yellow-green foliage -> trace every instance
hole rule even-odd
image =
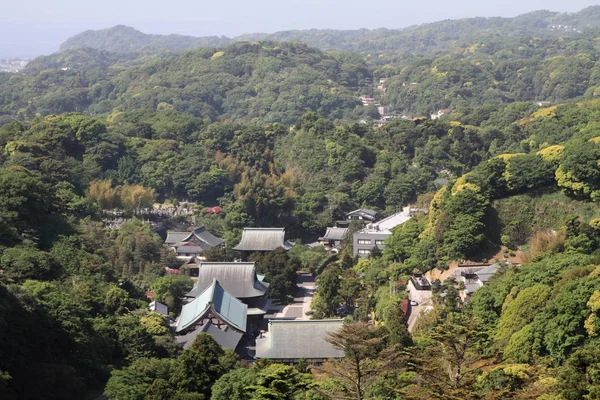
[[[555,176],[557,183],[561,188],[566,189],[577,195],[582,196],[589,196],[592,191],[591,187],[587,184],[578,180],[571,172],[565,172],[560,166],[556,171]]]
[[[590,309],[591,313],[585,321],[584,326],[586,330],[590,336],[597,336],[598,332],[598,322],[597,311],[600,310],[600,291],[595,291],[590,297],[587,303],[588,308]],[[597,273],[598,268],[596,268],[590,275]]]
[[[422,239],[428,237],[432,233],[437,222],[441,214],[441,210],[444,200],[445,195],[447,191],[447,185],[445,185],[437,191],[432,200],[429,207],[429,220],[423,231],[418,237]]]
[[[458,178],[453,186],[451,191],[453,195],[455,195],[461,191],[467,189],[472,191],[478,194],[481,190],[481,188],[477,185],[470,183],[467,182],[468,173]]]
[[[511,154],[502,154],[495,157],[499,158],[505,161],[506,165],[503,175],[506,181],[509,188],[511,188],[511,177],[512,177],[510,173],[509,174],[510,164],[510,160],[515,157],[525,155],[525,153],[515,153]]]
[[[509,303],[502,314],[498,324],[498,329],[495,336],[495,341],[499,348],[504,349],[508,344],[512,336],[518,332],[531,322],[537,313],[545,304],[550,294],[551,288],[542,284],[538,284],[521,290],[514,300]]]
[[[211,57],[211,59],[216,59],[224,55],[224,52],[222,51],[221,51],[214,53]]]
[[[509,160],[514,157],[522,155],[525,155],[525,153],[514,153],[510,154],[502,154],[495,157],[495,158],[499,158],[502,159],[508,163]]]
[[[560,159],[564,149],[564,146],[560,145],[554,145],[545,148],[537,152],[537,154],[541,156],[545,161],[552,162],[558,162]]]
[[[528,116],[529,117],[524,118],[517,122],[518,125],[526,125],[533,122],[539,118],[552,118],[556,116],[556,110],[558,106],[555,105],[550,107],[542,108]]]
[[[600,144],[600,136],[595,137],[588,140],[596,144]]]

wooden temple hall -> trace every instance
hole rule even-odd
[[[225,348],[235,349],[243,336],[247,331],[247,314],[248,306],[226,291],[216,278],[197,297],[183,307],[177,323],[176,331],[178,335],[175,339],[186,348],[190,346],[199,333],[209,333],[219,345]]]
[[[264,281],[264,275],[256,274],[256,266],[254,262],[198,262],[198,279],[193,289],[185,295],[184,301],[187,302],[183,307],[180,320],[184,318],[184,311],[188,314],[190,309],[196,310],[193,315],[198,314],[198,298],[204,299],[208,290],[217,282],[219,287],[230,297],[244,305],[244,333],[252,334],[257,333],[264,316],[268,311],[271,303],[270,299],[266,298],[266,294],[269,284]],[[229,324],[226,319],[221,322],[236,329],[240,330],[240,324]],[[176,332],[183,332],[189,330],[191,326],[187,323],[185,327]],[[215,333],[222,335],[221,331]],[[204,300],[199,301],[204,305]]]
[[[272,251],[280,247],[281,247],[288,251],[295,244],[286,240],[285,239],[285,228],[244,228],[240,242],[233,250],[241,251],[244,257],[253,252],[263,252]]]

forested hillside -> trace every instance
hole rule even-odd
[[[253,43],[241,42],[222,49],[206,48],[164,58],[154,57],[145,62],[121,55],[91,50],[76,50],[37,60],[23,74],[3,75],[0,80],[1,115],[30,119],[39,113],[43,115],[75,111],[102,114],[117,111],[174,109],[192,116],[212,120],[250,120],[257,118],[266,122],[292,123],[309,110],[330,118],[360,118],[364,113],[356,94],[358,87],[370,73],[361,58],[348,55],[328,55],[300,43]],[[141,65],[127,66],[128,62]]]
[[[309,38],[323,48],[364,51],[360,53],[320,50],[301,42],[245,41],[149,36],[124,27],[72,39],[61,52],[34,60],[23,73],[0,74],[0,399],[95,399],[104,394],[110,400],[353,399],[531,399],[562,400],[599,398],[600,226],[600,86],[598,6],[574,14],[539,12],[511,19],[474,19],[442,22],[399,31],[291,32],[278,34],[280,40]],[[345,357],[314,366],[303,360],[291,366],[236,354],[201,332],[186,350],[175,342],[173,324],[193,283],[179,259],[156,232],[202,226],[226,242],[203,253],[209,261],[233,261],[248,256],[234,249],[246,227],[283,227],[292,249],[250,254],[273,302],[293,305],[298,271],[310,271],[317,279],[310,314],[314,319],[345,318],[343,328],[328,339]],[[363,207],[384,218],[409,205],[416,211],[365,258],[353,257],[352,233],[363,226],[361,221],[346,221],[350,233],[333,252],[314,242],[351,211]],[[494,270],[476,289],[457,270],[478,264]],[[414,279],[430,279],[428,305],[414,299]],[[395,108],[397,117],[382,121],[377,107],[361,102],[369,99]],[[147,310],[150,300],[168,305],[169,318]],[[163,210],[180,208],[190,212],[163,216]],[[571,30],[548,28],[553,24],[572,26]],[[448,107],[435,119],[428,115]]]
[[[590,30],[585,32],[542,36],[517,35],[506,37],[499,35],[483,35],[454,40],[452,46],[437,51],[435,43],[427,44],[425,54],[398,48],[386,54],[326,53],[298,42],[239,42],[223,48],[205,48],[176,54],[143,52],[117,53],[89,48],[68,50],[34,60],[19,74],[0,74],[0,121],[32,119],[37,113],[44,115],[71,112],[105,115],[113,111],[168,108],[197,117],[217,121],[294,123],[306,112],[314,112],[335,122],[347,123],[381,118],[375,107],[363,107],[358,99],[359,95],[376,96],[379,103],[391,107],[394,116],[415,117],[431,114],[443,109],[469,114],[468,107],[485,104],[492,110],[503,104],[522,101],[557,103],[576,98],[595,98],[600,92],[600,75],[597,56],[600,31]],[[375,85],[382,78],[384,83]]]

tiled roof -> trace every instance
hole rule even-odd
[[[262,296],[268,290],[268,284],[260,281],[257,276],[255,262],[200,262],[199,267],[198,281],[192,290],[185,297],[197,297],[212,283],[213,279],[217,279],[222,286],[230,293],[237,298],[249,298]]]
[[[193,232],[196,236],[199,239],[205,243],[213,247],[219,246],[225,242],[225,240],[221,238],[215,236],[208,231],[206,229],[204,226],[202,226],[198,228]]]
[[[489,280],[501,267],[499,264],[493,264],[477,271],[476,274],[480,281],[484,283],[488,282]]]
[[[177,327],[176,331],[180,332],[192,327],[202,318],[206,315],[209,310],[213,312],[222,320],[228,324],[243,332],[247,331],[246,330],[247,306],[225,290],[217,280],[213,279],[211,283],[193,300],[189,303],[184,305],[177,323]]]
[[[175,339],[178,343],[182,344],[184,348],[189,348],[199,333],[206,333],[211,335],[220,346],[234,350],[239,342],[243,334],[233,329],[226,327],[225,329],[221,329],[209,322],[201,327],[186,334],[187,335],[176,336]]]
[[[341,241],[345,239],[349,228],[328,227],[326,232],[324,236],[319,238],[319,240],[326,240]]]
[[[191,232],[168,232],[165,241],[166,244],[170,246],[180,246],[187,242],[191,240],[195,237],[199,241],[211,247],[214,247],[224,243],[224,239],[219,238],[213,235],[206,230],[205,226],[202,226],[195,229]]]
[[[268,331],[266,338],[256,340],[256,358],[279,359],[320,359],[339,358],[344,356],[344,352],[333,347],[334,346],[325,340],[328,337],[327,332],[334,332],[341,328],[343,324],[343,320],[270,320]]]
[[[291,243],[285,241],[285,228],[244,228],[240,243],[232,249],[242,251],[271,251],[277,249],[278,247],[282,247],[287,250],[292,247]]]
[[[190,237],[191,237],[192,233],[190,232],[168,232],[167,234],[167,238],[165,239],[165,243],[172,246],[176,244],[184,241]]]
[[[348,217],[356,215],[373,221],[374,220],[377,213],[376,211],[370,209],[362,208],[350,212],[346,214],[347,216]]]

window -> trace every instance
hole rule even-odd
[[[358,254],[363,255],[370,255],[370,250],[366,249],[359,249],[358,252]]]
[[[382,245],[384,244],[384,240],[375,240],[375,244],[378,245]]]
[[[360,245],[364,245],[371,244],[371,240],[369,239],[358,239],[358,244]]]

